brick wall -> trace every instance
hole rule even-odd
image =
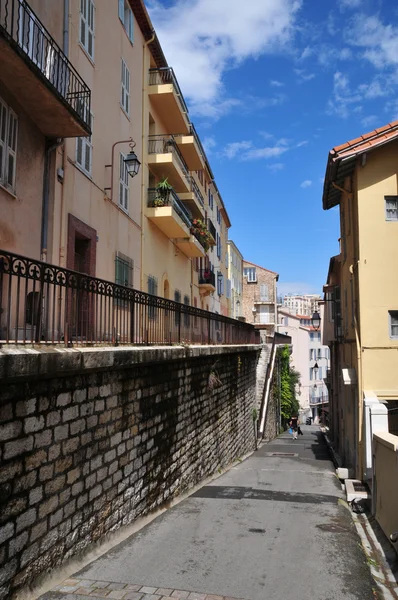
[[[16,591],[32,583],[38,576],[85,549],[108,533],[155,509],[252,449],[254,444],[252,414],[256,399],[256,380],[257,346],[151,349],[84,349],[80,350],[0,352],[0,598],[12,598]],[[209,389],[209,378],[216,369],[221,385],[215,389]]]

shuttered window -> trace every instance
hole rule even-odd
[[[86,137],[81,137],[77,138],[76,145],[76,162],[79,166],[87,175],[91,176],[92,172],[92,154],[93,150],[92,141],[92,135]],[[90,113],[90,123],[89,123],[91,131],[93,130],[93,117]]]
[[[386,220],[389,221],[397,221],[398,219],[398,197],[396,196],[386,196],[385,198],[385,202]]]
[[[134,38],[134,22],[133,13],[129,4],[126,0],[119,0],[118,5],[119,17],[130,40],[133,44]]]
[[[95,8],[93,0],[81,0],[80,7],[80,42],[86,51],[90,58],[94,59],[94,48],[95,26]]]
[[[148,293],[154,296],[157,296],[158,290],[158,286],[157,279],[149,274],[147,282],[148,289]],[[148,309],[148,315],[149,319],[153,320],[156,319],[157,313],[156,308],[154,304],[149,304]]]
[[[16,165],[18,128],[18,120],[16,115],[9,106],[0,99],[0,183],[15,194]]]
[[[126,114],[129,115],[130,113],[130,73],[128,69],[124,60],[122,58],[121,65],[121,105]]]

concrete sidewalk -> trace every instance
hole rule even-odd
[[[41,600],[71,600],[103,597],[127,600],[159,600],[163,598],[188,598],[192,600],[216,600],[241,598],[247,600],[371,600],[375,598],[372,591],[373,582],[349,512],[340,501],[343,495],[321,433],[317,427],[303,427],[304,435],[294,442],[286,433],[273,442],[263,446],[258,452],[153,521],[141,530],[90,564],[52,591],[41,596]]]

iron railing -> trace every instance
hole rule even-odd
[[[193,177],[191,175],[191,189],[194,194],[196,199],[200,205],[204,208],[204,201],[203,196],[200,191],[198,186]]]
[[[173,189],[168,190],[167,193],[160,194],[159,190],[155,188],[148,188],[148,207],[172,206],[179,216],[189,229],[192,227],[192,215],[188,209],[186,208]]]
[[[91,93],[89,88],[74,68],[68,59],[25,0],[0,0],[0,35],[4,35],[9,42],[22,57],[29,63],[29,67],[41,77],[51,89],[80,119],[85,125],[88,132],[90,132],[90,111]]]
[[[202,144],[199,136],[193,123],[191,123],[190,126],[191,132],[200,150],[200,152],[202,156],[205,161],[207,160],[206,154],[204,148]]]
[[[212,285],[215,289],[216,285],[216,277],[214,272],[207,269],[200,269],[198,273],[199,286],[200,285],[206,284],[208,285]]]
[[[254,302],[257,303],[263,303],[261,302],[270,303],[274,303],[274,295],[271,291],[271,293],[267,293],[255,292],[254,297]]]
[[[173,136],[171,135],[152,135],[148,137],[148,154],[166,154],[170,153],[173,155],[187,180],[189,181],[190,176],[189,174],[189,170],[183,157],[181,153],[178,148]]]
[[[183,112],[185,113],[189,121],[188,113],[189,111],[180,88],[176,77],[172,68],[170,67],[162,67],[164,68],[149,69],[149,85],[153,85],[172,84],[174,88]]]
[[[168,344],[185,342],[195,344],[247,344],[258,343],[254,327],[236,320],[149,294],[81,273],[0,250],[0,344],[57,344],[70,345]]]
[[[206,220],[206,224],[210,234],[211,234],[215,242],[216,240],[216,229],[210,218],[207,218]]]

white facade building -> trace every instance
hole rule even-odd
[[[322,299],[320,295],[286,295],[283,299],[283,308],[287,309],[291,314],[307,316],[311,317],[314,312],[319,310],[319,303]]]

